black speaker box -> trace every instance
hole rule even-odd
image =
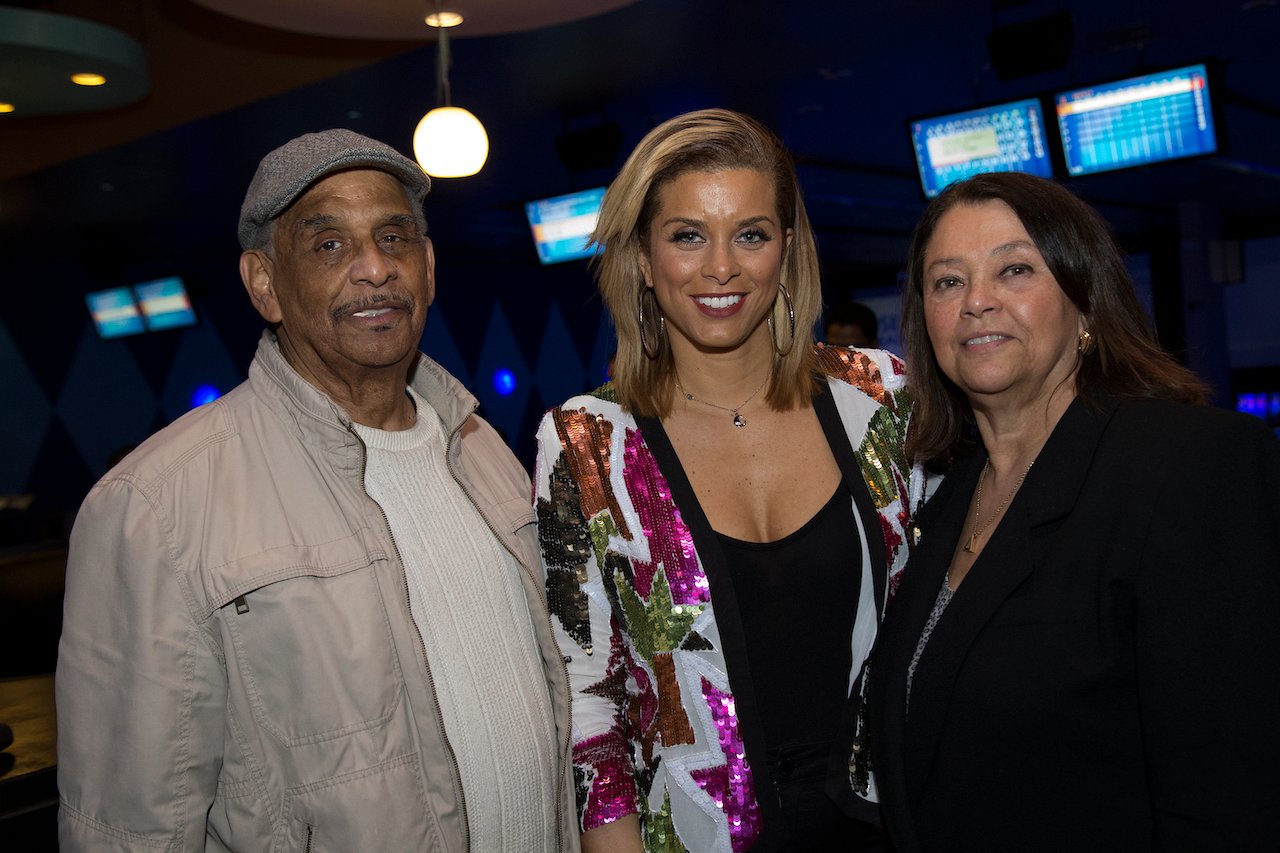
[[[1052,14],[1014,24],[997,27],[987,38],[988,51],[993,70],[1002,80],[1058,69],[1067,63],[1073,45],[1074,29],[1071,14],[1064,9]]]

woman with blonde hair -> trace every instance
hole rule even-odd
[[[606,194],[596,231],[598,283],[618,334],[614,381],[549,412],[539,428],[536,499],[548,592],[574,691],[574,755],[584,849],[729,851],[878,849],[874,784],[860,756],[865,723],[859,700],[864,668],[892,580],[907,559],[905,529],[924,485],[902,453],[909,415],[901,363],[884,351],[816,347],[811,336],[821,304],[816,250],[789,153],[775,135],[745,114],[706,109],[673,118],[651,131],[634,150]]]

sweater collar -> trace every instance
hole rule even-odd
[[[315,444],[334,457],[338,468],[361,470],[363,461],[362,445],[350,426],[353,420],[344,409],[295,371],[283,356],[274,333],[266,329],[260,339],[255,357],[249,371],[250,382],[284,418],[302,441]],[[440,420],[447,437],[451,437],[476,410],[479,402],[462,384],[439,365],[424,355],[420,355],[412,371],[409,386],[422,397]]]

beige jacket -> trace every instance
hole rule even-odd
[[[421,638],[411,618],[404,570],[381,509],[363,490],[364,451],[345,413],[288,367],[270,334],[265,334],[246,382],[219,400],[193,411],[147,441],[94,487],[81,509],[72,536],[56,686],[59,735],[60,838],[63,850],[467,851],[466,804],[456,760],[443,728]],[[423,357],[412,384],[439,414],[448,437],[449,467],[502,543],[517,557],[541,647],[561,748],[557,814],[562,851],[576,850],[567,677],[533,567],[539,563],[527,475],[489,425],[474,415],[476,400],[438,365]]]

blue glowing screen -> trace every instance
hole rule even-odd
[[[526,203],[525,208],[541,264],[549,264],[590,257],[595,251],[588,246],[589,236],[595,228],[605,188],[600,187],[571,194]]]
[[[1075,176],[1212,153],[1218,150],[1206,67],[1201,64],[1056,94],[1055,103],[1064,157],[1069,174]]]
[[[933,198],[951,183],[982,173],[1009,171],[1027,172],[1042,177],[1052,177],[1052,165],[1048,153],[1042,109],[1038,99],[1029,99],[974,110],[914,121],[909,125],[923,189],[927,197]]]
[[[135,285],[133,289],[148,330],[153,331],[191,325],[195,323],[195,316],[184,286],[182,279],[178,277],[170,277]]]
[[[144,323],[141,314],[130,289],[126,287],[119,287],[90,293],[86,295],[86,301],[99,335],[105,339],[140,333],[144,331]]]

